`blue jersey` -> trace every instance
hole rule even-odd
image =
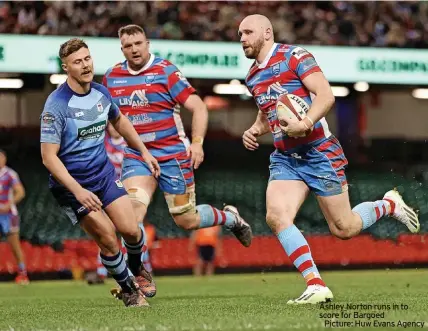
[[[51,93],[46,102],[41,117],[41,143],[51,143],[60,145],[58,156],[72,177],[80,184],[85,187],[96,188],[102,178],[114,172],[114,168],[109,160],[105,149],[104,142],[107,121],[117,118],[120,113],[118,108],[113,102],[107,89],[100,84],[91,83],[90,91],[84,95],[75,93],[65,82],[58,89]],[[62,186],[50,175],[50,187]]]

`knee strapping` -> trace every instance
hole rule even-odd
[[[165,198],[171,215],[180,215],[189,212],[196,213],[196,197],[194,185],[186,189],[186,193],[178,195],[176,194],[172,194],[166,193]]]
[[[143,189],[138,187],[133,187],[127,190],[129,196],[132,201],[136,201],[145,205],[145,206],[149,206],[150,202],[150,197],[147,192]]]

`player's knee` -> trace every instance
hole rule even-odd
[[[194,186],[192,186],[187,188],[185,194],[172,194],[166,193],[165,197],[168,207],[170,213],[174,219],[179,216],[184,216],[179,218],[186,219],[193,216],[190,215],[196,214],[196,199],[195,190]]]
[[[199,224],[197,221],[197,216],[196,209],[192,210],[189,210],[183,214],[177,215],[172,215],[175,222],[177,226],[183,229],[188,231],[197,229],[199,228]]]
[[[138,242],[141,238],[141,235],[142,231],[136,223],[135,226],[127,228],[127,229],[121,231],[121,235],[125,241],[125,242],[134,243]]]
[[[271,229],[274,233],[280,232],[283,228],[286,228],[293,224],[293,219],[295,218],[288,217],[287,214],[281,213],[279,211],[270,209],[272,210],[267,210],[266,218],[266,222],[267,224]]]
[[[332,227],[331,225],[330,227],[331,233],[336,237],[343,240],[347,240],[352,238],[353,236],[352,229],[344,224],[341,220],[337,220]]]

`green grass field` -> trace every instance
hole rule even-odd
[[[428,277],[428,270],[324,272],[323,276],[335,295],[333,303],[342,305],[353,304],[390,305],[390,309],[367,309],[349,307],[349,309],[323,309],[319,306],[289,306],[285,304],[289,298],[299,296],[304,289],[303,282],[298,273],[282,273],[230,275],[196,279],[191,277],[157,277],[158,295],[150,300],[151,308],[125,308],[121,302],[113,299],[108,290],[113,286],[113,282],[98,286],[89,286],[82,282],[65,281],[35,282],[24,288],[11,283],[0,283],[0,330],[80,330],[126,331],[139,330],[154,330],[158,331],[181,330],[309,330],[326,329],[325,321],[333,318],[321,318],[320,314],[330,313],[339,315],[336,321],[353,323],[346,330],[361,329],[392,330],[404,328],[397,325],[398,321],[425,322],[424,328],[428,327],[427,281]],[[355,310],[366,313],[383,313],[385,316],[372,319],[354,317]],[[383,322],[394,322],[396,327],[379,327],[374,321]],[[359,323],[372,322],[371,327],[354,324],[357,320]],[[421,329],[417,327],[407,327],[406,330]],[[350,314],[350,318],[344,318],[342,314]],[[394,303],[400,308],[392,309]]]

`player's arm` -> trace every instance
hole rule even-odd
[[[292,51],[290,55],[288,64],[290,68],[302,82],[302,83],[308,90],[316,96],[314,99],[306,117],[301,121],[297,123],[288,125],[285,131],[290,137],[302,137],[306,135],[307,130],[313,127],[319,120],[325,116],[332,107],[335,101],[331,88],[327,80],[321,70],[312,54],[300,47],[295,47]]]
[[[53,98],[49,98],[45,104],[45,108],[41,116],[41,136],[40,140],[41,144],[41,154],[43,163],[53,177],[63,186],[72,193],[81,204],[90,211],[98,211],[102,209],[102,204],[98,197],[93,193],[85,189],[71,176],[63,163],[58,156],[62,139],[63,132],[66,126],[66,121],[58,109],[64,106],[62,104]]]
[[[13,188],[13,201],[16,205],[17,204],[22,201],[22,200],[25,196],[25,191],[24,187],[20,181],[19,181],[15,183],[12,188]]]
[[[192,112],[192,142],[190,147],[188,150],[188,155],[191,159],[191,165],[197,170],[204,158],[204,153],[202,147],[208,124],[208,111],[206,106],[200,97],[195,93],[196,91],[190,84],[180,71],[174,65],[170,64],[165,70],[168,77],[168,91],[173,100],[183,106],[191,112]]]
[[[138,134],[129,119],[125,116],[117,109],[113,111],[116,116],[117,117],[109,116],[110,122],[118,133],[124,138],[130,148],[140,151],[141,155],[149,167],[155,177],[158,177],[160,174],[160,168],[157,160],[153,157],[144,144],[141,140]],[[113,102],[111,107],[117,107]]]
[[[247,130],[244,133],[242,137],[244,146],[249,150],[253,151],[259,147],[259,145],[257,141],[257,137],[259,137],[269,132],[270,130],[269,123],[266,116],[263,112],[259,110],[256,120],[252,126]]]
[[[316,96],[313,101],[311,106],[307,114],[307,120],[304,120],[306,125],[310,128],[312,126],[327,114],[331,109],[335,102],[335,98],[333,94],[329,83],[322,72],[314,72],[308,76],[303,79],[302,82],[308,90]]]
[[[202,144],[202,143],[207,131],[208,121],[208,112],[207,108],[205,104],[200,97],[196,94],[191,94],[187,99],[183,105],[184,107],[192,113],[192,143],[196,142]]]

